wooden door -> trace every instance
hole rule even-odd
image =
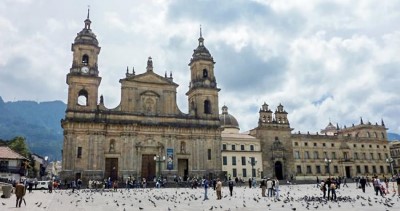
[[[112,181],[118,179],[118,158],[106,158],[105,165],[105,176],[106,178],[110,177]]]
[[[142,178],[146,178],[149,181],[153,180],[153,179],[156,175],[156,161],[154,160],[154,156],[156,155],[142,155],[142,169],[141,174]]]

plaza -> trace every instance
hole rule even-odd
[[[361,189],[356,189],[355,183],[349,183],[347,187],[342,187],[337,190],[338,201],[327,201],[322,198],[322,192],[314,184],[302,185],[281,185],[279,201],[272,197],[261,197],[261,188],[250,188],[246,185],[234,187],[232,198],[229,194],[228,187],[224,184],[222,191],[222,200],[216,200],[216,192],[211,188],[208,189],[208,196],[209,200],[203,200],[204,196],[204,188],[193,189],[189,188],[166,188],[156,189],[152,188],[142,189],[127,189],[121,188],[114,192],[110,189],[101,191],[97,191],[86,189],[79,190],[72,193],[72,190],[56,190],[52,193],[37,190],[32,193],[26,193],[25,197],[26,205],[24,204],[19,208],[15,208],[15,194],[7,199],[1,198],[0,210],[55,210],[59,211],[66,210],[170,210],[278,210],[338,210],[345,209],[353,211],[400,210],[400,198],[393,191],[393,183],[390,184],[390,193],[384,197],[376,196],[372,187],[367,187],[366,193],[362,193]]]

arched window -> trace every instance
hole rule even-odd
[[[205,100],[204,103],[204,113],[207,114],[211,114],[211,104],[209,100]]]
[[[367,137],[370,138],[371,138],[370,132],[367,131]]]
[[[378,135],[375,131],[374,134],[375,138],[378,138]]]
[[[203,78],[207,78],[208,76],[208,70],[207,69],[203,69]]]
[[[383,140],[385,138],[385,134],[383,132],[381,133]]]
[[[78,100],[77,104],[81,106],[88,106],[88,92],[85,90],[83,89],[79,91],[78,96]]]
[[[89,57],[86,53],[84,56],[83,54],[82,61],[83,66],[84,65],[88,65],[89,61]]]

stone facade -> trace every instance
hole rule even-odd
[[[321,178],[332,176],[344,176],[348,178],[364,175],[386,175],[390,174],[390,168],[386,160],[389,156],[389,143],[387,139],[386,127],[383,122],[379,125],[378,124],[364,123],[361,118],[360,124],[342,128],[336,127],[329,123],[327,127],[321,131],[323,134],[310,134],[292,133],[286,112],[280,104],[274,113],[269,109],[267,103],[261,106],[258,127],[250,131],[252,135],[260,139],[262,151],[263,167],[264,175],[268,177],[277,177],[281,179],[311,180],[318,176]]]
[[[393,173],[396,174],[400,174],[400,141],[398,140],[396,141],[392,141],[390,144],[390,154],[392,159],[393,159],[392,163]],[[391,160],[388,160],[389,164]]]
[[[130,176],[151,179],[159,175],[171,177],[175,175],[184,177],[203,176],[215,176],[221,174],[221,133],[218,110],[218,90],[214,70],[214,59],[204,45],[204,40],[200,31],[199,46],[195,49],[189,64],[191,80],[189,89],[187,93],[189,106],[188,113],[180,112],[176,102],[177,84],[173,82],[172,75],[159,76],[153,68],[153,61],[151,57],[148,58],[146,72],[137,75],[127,69],[126,77],[120,80],[121,86],[121,102],[115,109],[106,108],[103,95],[99,97],[98,91],[101,81],[97,64],[100,51],[99,43],[91,28],[91,22],[88,14],[84,28],[78,34],[72,46],[73,58],[72,67],[67,75],[68,93],[68,103],[65,118],[61,121],[64,134],[62,169],[61,177],[67,179],[82,178],[83,180],[108,178],[121,179]]]

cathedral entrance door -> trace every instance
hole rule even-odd
[[[276,176],[278,180],[282,180],[283,178],[283,174],[282,163],[280,161],[276,161],[275,164],[275,176]]]
[[[112,181],[118,179],[118,158],[106,158],[105,163],[105,178],[106,178],[110,177]]]
[[[154,156],[156,155],[151,155],[145,154],[143,155],[142,156],[142,165],[141,174],[142,178],[146,178],[147,181],[152,181],[153,179],[156,175],[156,161],[154,160]]]
[[[178,176],[181,176],[182,177],[184,181],[186,181],[188,177],[188,159],[178,159]]]
[[[345,172],[346,178],[351,178],[351,166],[345,166]]]

